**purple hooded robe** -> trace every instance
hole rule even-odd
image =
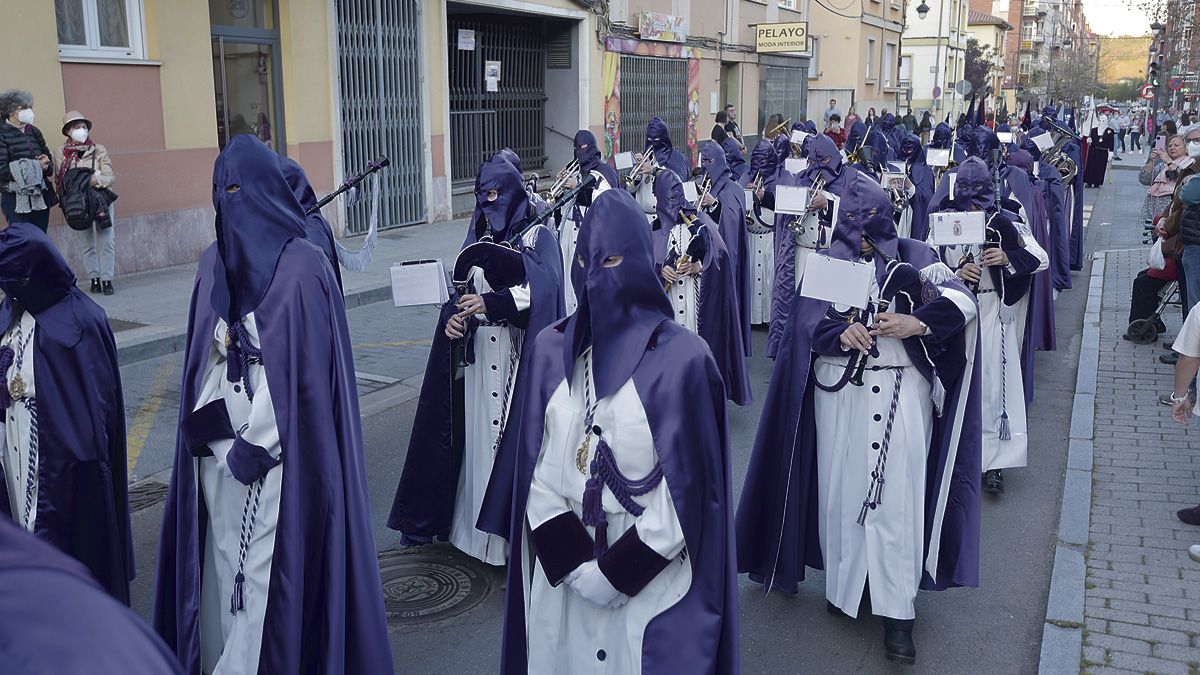
[[[591,534],[570,511],[538,529],[561,525],[557,536],[527,537],[526,512],[530,486],[545,434],[545,409],[555,389],[573,373],[575,360],[591,342],[597,401],[611,395],[632,377],[643,406],[665,480],[686,541],[686,562],[693,568],[690,588],[678,602],[649,620],[642,641],[642,672],[651,675],[686,673],[734,674],[739,671],[737,591],[731,513],[730,458],[722,376],[703,342],[672,319],[670,305],[663,291],[640,207],[621,190],[600,194],[582,223],[578,248],[585,264],[571,266],[580,305],[576,313],[542,331],[535,340],[528,368],[519,373],[514,406],[527,412],[503,441],[480,519],[480,528],[509,537],[512,560],[520,560],[523,549],[536,541],[533,551],[549,577],[562,577],[551,571],[597,559],[601,570],[617,589],[634,596],[664,568],[664,559],[640,541],[633,527],[596,559]],[[504,633],[500,672],[504,675],[528,673],[524,567],[510,563],[506,587]],[[610,270],[601,265],[607,257],[620,255],[624,262]]]
[[[715,208],[718,216],[718,228],[733,263],[738,287],[737,296],[741,319],[744,353],[746,357],[751,357],[750,310],[752,279],[749,256],[748,233],[746,228],[747,206],[745,202],[745,193],[725,163],[725,153],[713,143],[704,143],[701,154],[701,167],[712,182],[710,193],[718,202]]]
[[[33,224],[17,222],[0,231],[0,286],[6,294],[0,305],[0,325],[6,330],[17,320],[16,303],[33,315],[37,326],[33,346],[37,420],[37,488],[35,534],[81,562],[111,595],[124,604],[130,603],[129,586],[135,572],[128,504],[125,414],[115,341],[104,310],[77,288],[70,268],[46,235]],[[11,516],[5,478],[0,474],[0,513]],[[0,374],[6,373],[13,354],[8,348],[0,349]],[[1,384],[0,401],[4,408],[21,404],[10,399],[7,383]]]
[[[943,266],[927,243],[896,238],[890,201],[878,185],[865,176],[856,176],[846,190],[830,256],[858,260],[859,241],[865,231],[885,253],[920,270],[920,298],[933,297],[911,313],[930,327],[932,335],[905,339],[905,346],[922,377],[945,388],[941,415],[935,415],[926,465],[924,590],[978,585],[981,453],[978,348],[973,323],[964,324],[963,313],[934,287],[951,288],[966,293],[965,287]],[[765,401],[736,518],[739,572],[764,585],[764,594],[774,588],[794,594],[806,568],[823,569],[818,529],[818,496],[814,380],[810,371],[818,343],[827,347],[835,342],[846,322],[826,317],[830,303],[797,294]],[[882,287],[885,264],[876,255],[876,273]]]
[[[258,673],[392,673],[393,664],[382,598],[366,478],[352,351],[341,293],[326,255],[305,238],[303,212],[282,176],[276,156],[256,138],[243,135],[233,138],[216,162],[213,185],[217,241],[201,258],[191,302],[180,404],[180,425],[174,466],[164,509],[156,578],[154,625],[189,675],[201,674],[200,591],[208,513],[196,474],[196,459],[211,452],[207,443],[234,437],[227,416],[223,423],[196,409],[218,319],[237,321],[253,311],[263,349],[261,358],[271,394],[281,448],[280,459],[272,460],[265,450],[237,437],[227,459],[232,474],[247,485],[263,477],[276,463],[285,462]],[[236,358],[230,358],[230,382],[241,378]]]

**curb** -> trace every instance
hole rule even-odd
[[[182,330],[154,327],[147,327],[127,331],[131,335],[124,340],[118,334],[117,343],[118,363],[123,366],[179,352],[185,348],[187,335],[186,328]],[[391,298],[391,285],[380,285],[351,292],[344,296],[344,306],[348,310],[386,300]]]
[[[1106,254],[1098,251],[1094,256],[1083,323],[1076,389],[1073,403],[1067,462],[1061,506],[1060,520],[1039,661],[1039,674],[1079,673],[1082,650],[1086,570],[1085,557],[1090,523],[1096,383],[1099,353],[1099,337]]]

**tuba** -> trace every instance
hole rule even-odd
[[[1054,138],[1054,146],[1043,154],[1043,161],[1054,166],[1058,169],[1063,183],[1067,184],[1073,181],[1078,172],[1078,167],[1074,160],[1063,152],[1065,145],[1072,140],[1081,143],[1082,141],[1079,135],[1074,133],[1070,129],[1050,118],[1044,119],[1051,127],[1050,132]]]
[[[788,119],[776,126],[772,129],[767,131],[763,134],[768,140],[772,140],[778,136],[785,129],[790,127],[792,119],[788,117]]]

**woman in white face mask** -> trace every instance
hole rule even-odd
[[[50,180],[53,175],[51,156],[42,133],[34,124],[33,98],[28,92],[20,90],[7,90],[0,93],[0,207],[6,223],[29,222],[46,231],[49,218],[49,208],[58,202]]]
[[[68,223],[77,233],[81,255],[89,274],[91,292],[112,295],[115,266],[115,251],[113,225],[115,214],[112,203],[108,202],[106,216],[87,221],[71,217],[77,191],[90,190],[92,198],[108,200],[116,197],[110,191],[116,179],[110,159],[104,146],[96,143],[90,138],[93,123],[77,110],[65,114],[62,129],[65,141],[56,154],[56,184],[62,199],[64,213],[68,215]]]

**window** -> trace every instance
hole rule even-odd
[[[779,0],[779,7],[789,9],[796,9],[796,0]]]
[[[866,67],[866,71],[865,75],[866,79],[870,81],[876,79],[875,72],[875,58],[876,40],[869,38],[867,44]]]
[[[144,59],[142,0],[55,0],[58,39],[60,56],[92,58]]]
[[[809,37],[809,50],[811,54],[808,71],[808,78],[813,79],[820,77],[819,55],[820,47],[820,39],[816,37]]]
[[[901,56],[899,75],[899,86],[904,87],[911,87],[912,77],[912,61],[913,57],[910,55]]]
[[[884,87],[894,87],[896,78],[896,55],[897,45],[893,43],[887,43],[885,49],[883,63],[883,83]]]

